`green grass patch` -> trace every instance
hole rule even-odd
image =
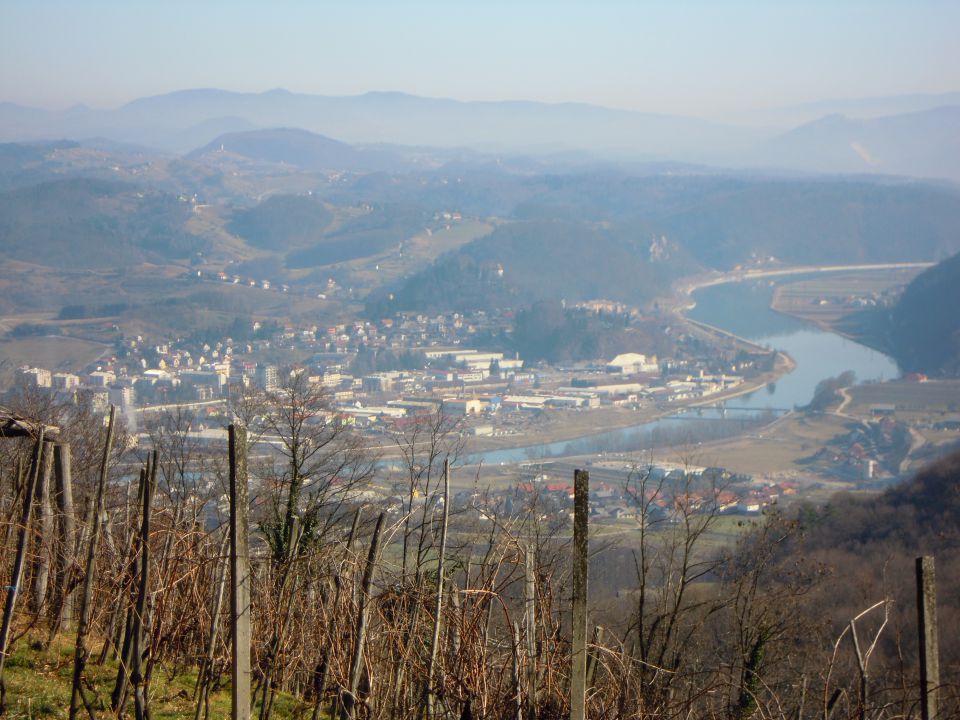
[[[64,635],[56,638],[50,646],[43,648],[38,644],[39,636],[22,638],[7,659],[5,672],[7,709],[5,717],[14,720],[68,718],[73,668],[74,638]],[[194,695],[196,668],[170,677],[166,667],[156,667],[149,688],[149,704],[151,716],[155,720],[193,719],[196,706]],[[113,716],[109,709],[110,697],[117,674],[117,662],[109,658],[102,666],[96,663],[100,648],[100,642],[91,642],[91,656],[85,672],[85,692],[99,718]],[[217,720],[230,716],[230,686],[226,683],[210,695],[208,719]],[[273,717],[278,719],[295,717],[304,710],[303,703],[288,694],[280,694],[275,698]],[[131,691],[127,705],[127,716],[133,716],[133,699]]]

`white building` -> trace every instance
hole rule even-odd
[[[68,373],[54,373],[52,376],[53,387],[66,390],[77,388],[80,383],[80,378],[76,375]]]
[[[659,368],[656,356],[648,356],[638,353],[622,353],[614,358],[607,364],[606,369],[608,372],[625,374],[646,373],[658,372]]]
[[[88,384],[94,387],[107,387],[115,381],[116,377],[115,373],[108,371],[101,371],[97,370],[89,374],[88,379]]]
[[[26,387],[46,387],[48,388],[52,386],[52,377],[50,371],[42,368],[37,368],[23,367],[17,370],[16,379],[17,386]]]
[[[267,392],[273,392],[279,387],[277,367],[273,365],[258,364],[256,368],[254,380],[257,386]]]

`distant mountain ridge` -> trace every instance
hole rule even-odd
[[[912,113],[869,119],[855,119],[836,114],[805,124],[766,143],[759,151],[759,157],[774,165],[812,171],[827,171],[839,173],[862,173],[875,172],[960,180],[960,105],[940,107]]]
[[[739,125],[682,116],[615,109],[579,103],[546,103],[526,101],[467,101],[419,97],[398,92],[373,92],[352,96],[323,96],[276,90],[259,93],[243,93],[214,89],[191,89],[138,99],[116,109],[92,109],[79,105],[57,113],[0,101],[0,141],[77,140],[98,137],[185,154],[223,135],[286,128],[305,130],[353,145],[388,144],[413,147],[466,148],[488,152],[538,154],[587,151],[604,160],[619,162],[677,161],[718,166],[778,168],[817,173],[880,173],[960,180],[960,93],[824,102],[821,107],[826,116],[786,132],[762,127],[762,113],[741,116]],[[805,112],[819,112],[820,104],[810,104]]]
[[[918,112],[951,105],[960,105],[960,92],[948,92],[944,93],[917,93],[889,96],[876,96],[852,98],[834,98],[801,104],[793,108],[813,111],[819,115],[830,114],[841,114],[861,118],[878,117]]]
[[[138,99],[112,111],[75,108],[61,112],[49,112],[7,103],[0,105],[0,139],[14,141],[65,137],[75,139],[99,135],[126,142],[137,142],[179,152],[191,150],[226,132],[279,127],[297,127],[352,143],[392,143],[405,145],[462,146],[556,150],[573,148],[614,150],[620,147],[639,157],[682,159],[717,154],[717,148],[746,148],[758,139],[758,131],[687,117],[627,111],[576,103],[554,104],[521,101],[473,102],[420,97],[394,92],[372,92],[355,96],[320,96],[274,90],[261,93],[238,93],[214,89],[195,89]]]
[[[729,116],[731,122],[786,128],[799,126],[830,115],[842,115],[856,119],[868,119],[921,112],[941,107],[960,105],[960,92],[944,92],[940,93],[914,93],[893,95],[858,97],[836,97],[783,106],[759,109],[749,112],[737,112]]]

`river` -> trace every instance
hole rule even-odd
[[[738,434],[769,421],[783,410],[805,405],[810,401],[819,381],[852,370],[858,382],[890,380],[900,376],[899,370],[891,358],[839,335],[776,312],[770,308],[774,286],[778,283],[795,282],[812,276],[795,275],[779,278],[718,284],[696,290],[692,297],[696,304],[686,315],[690,318],[730,332],[759,345],[787,353],[796,361],[796,368],[769,386],[730,401],[731,409],[723,413],[710,409],[691,411],[634,426],[594,434],[576,439],[476,454],[467,459],[469,463],[508,464],[543,458],[603,451],[636,451],[684,441],[697,441]]]

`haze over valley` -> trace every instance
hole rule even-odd
[[[277,128],[299,128],[351,144],[432,147],[588,161],[709,163],[716,166],[788,171],[909,175],[957,180],[960,101],[955,94],[817,103],[797,114],[805,121],[782,119],[769,125],[762,110],[753,121],[723,122],[668,114],[618,110],[587,104],[514,101],[468,102],[415,96],[396,92],[372,92],[355,96],[323,96],[272,90],[260,93],[241,93],[212,89],[197,89],[138,99],[114,109],[96,110],[80,106],[57,112],[7,103],[0,105],[0,140],[19,142],[56,138],[83,140],[99,138],[176,153],[188,152],[226,135],[241,148],[250,146],[242,133]],[[365,167],[376,167],[375,153]],[[315,162],[305,155],[299,162]]]
[[[960,645],[957,641],[960,429],[960,104],[952,5],[702,2],[665,6],[568,2],[447,6],[421,1],[359,8],[215,3],[131,8],[115,3],[6,8],[0,28],[0,62],[18,70],[0,79],[0,517],[9,529],[0,545],[0,713],[12,717],[333,718],[730,718],[943,718],[960,716]]]

